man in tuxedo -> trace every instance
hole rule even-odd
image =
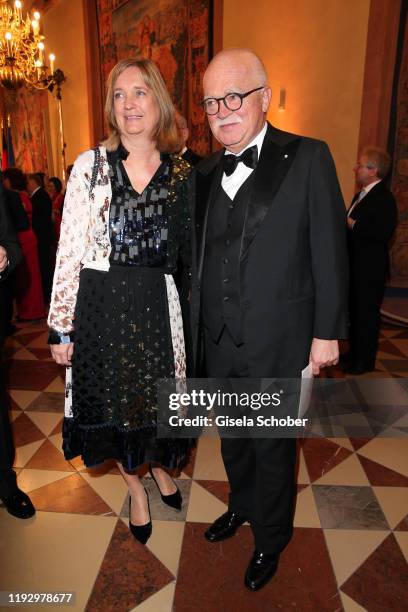
[[[8,416],[8,409],[4,376],[4,365],[0,369],[0,499],[11,514],[19,518],[29,518],[34,514],[35,510],[28,496],[17,487],[16,474],[12,468],[15,454]],[[21,258],[21,253],[14,230],[12,226],[7,208],[3,187],[0,184],[0,363],[5,334],[5,318],[4,289],[3,284],[19,262]]]
[[[280,131],[265,121],[271,97],[264,66],[256,54],[244,49],[230,49],[216,55],[205,72],[203,105],[213,134],[224,148],[197,165],[195,176],[196,207],[192,218],[195,231],[193,243],[194,270],[191,308],[197,372],[212,378],[299,378],[302,371],[310,362],[315,375],[324,367],[336,364],[338,359],[338,338],[346,336],[347,268],[345,210],[332,158],[326,143]],[[208,541],[216,542],[232,536],[247,519],[254,534],[255,550],[245,576],[245,584],[251,591],[261,588],[276,572],[279,555],[292,536],[295,489],[296,439],[258,439],[222,438],[221,451],[230,486],[229,509],[204,533]],[[203,354],[204,371],[199,368]]]
[[[182,116],[179,112],[176,112],[175,119],[178,133],[183,144],[183,146],[179,153],[180,156],[188,162],[191,166],[195,166],[202,158],[186,145],[189,137],[189,131],[187,122],[186,118]]]
[[[386,151],[375,147],[365,147],[354,169],[357,183],[361,189],[355,196],[347,214],[348,239],[350,270],[350,330],[349,334],[350,350],[343,360],[346,372],[356,375],[374,370],[377,350],[380,325],[380,309],[383,298],[389,265],[388,243],[393,235],[397,221],[397,208],[394,196],[388,188],[384,181],[390,166],[390,157]]]
[[[52,202],[50,197],[46,191],[42,186],[41,177],[36,174],[28,174],[27,181],[33,208],[32,219],[32,228],[36,235],[38,243],[38,250],[44,300],[47,305],[50,301],[52,282],[52,247],[55,239],[52,217]]]

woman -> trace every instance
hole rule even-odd
[[[8,189],[18,192],[22,205],[26,212],[30,226],[27,230],[18,232],[18,239],[22,250],[23,260],[16,270],[15,294],[18,320],[22,321],[40,319],[46,317],[43,295],[40,270],[38,257],[37,240],[36,236],[32,228],[32,204],[27,192],[27,179],[24,173],[18,168],[7,168],[3,173],[4,186]]]
[[[52,202],[52,214],[54,225],[56,240],[59,241],[62,210],[64,201],[64,197],[62,192],[63,186],[61,180],[57,177],[49,177],[47,184],[47,190],[51,198]]]
[[[149,60],[129,60],[121,60],[109,75],[105,110],[111,136],[98,148],[84,153],[76,160],[67,188],[49,317],[51,352],[57,363],[72,367],[72,385],[68,379],[67,388],[72,388],[72,404],[67,401],[63,432],[65,458],[70,459],[81,454],[86,465],[91,466],[114,457],[129,488],[131,503],[129,525],[134,536],[144,544],[152,531],[147,495],[135,469],[148,462],[163,501],[180,510],[181,496],[176,485],[161,466],[175,469],[185,457],[188,441],[155,438],[157,401],[155,381],[159,378],[183,378],[185,374],[185,354],[179,301],[173,278],[180,256],[185,262],[189,256],[189,222],[187,209],[186,186],[190,166],[178,156],[169,154],[179,149],[173,106],[158,68]]]

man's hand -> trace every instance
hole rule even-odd
[[[337,365],[339,358],[339,348],[337,340],[328,340],[313,338],[309,360],[312,366],[313,374],[318,376],[320,369],[328,366]]]
[[[4,271],[8,264],[7,255],[7,253],[4,247],[0,246],[0,273]]]
[[[62,365],[71,366],[71,358],[72,358],[74,343],[68,343],[66,344],[56,344],[50,345],[51,354],[56,363]]]

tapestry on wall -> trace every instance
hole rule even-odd
[[[97,0],[98,10],[102,80],[105,84],[110,71],[118,60],[133,57],[149,58],[156,62],[160,69],[175,105],[188,120],[190,130],[189,145],[193,150],[202,155],[207,155],[210,151],[210,134],[201,105],[202,93],[202,77],[210,56],[210,28],[211,0]]]
[[[45,117],[48,110],[48,95],[47,91],[30,90],[24,87],[15,92],[5,92],[5,98],[6,108],[10,110],[10,118],[15,162],[15,166],[21,169],[26,173],[35,172],[44,172],[48,175],[48,167],[46,137],[48,128],[46,124]]]

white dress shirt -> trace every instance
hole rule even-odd
[[[242,185],[254,170],[243,163],[238,163],[238,164],[234,172],[228,177],[224,172],[223,175],[221,185],[224,190],[230,198],[232,200]],[[262,146],[267,129],[267,123],[265,122],[261,130],[255,138],[249,143],[247,147],[238,153],[233,153],[227,150],[226,149],[225,154],[240,155],[247,149],[256,144],[258,151],[258,160],[260,155]]]

